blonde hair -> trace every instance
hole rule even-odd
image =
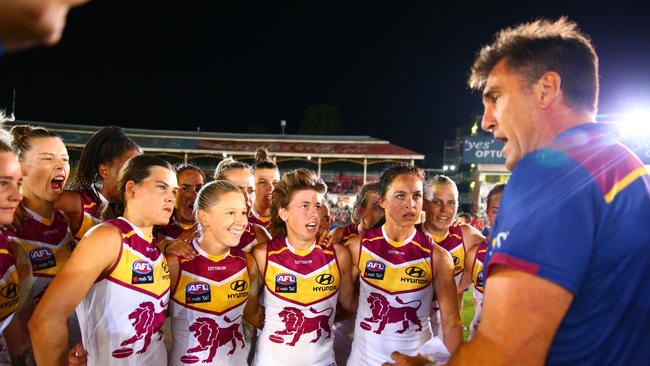
[[[215,170],[213,177],[216,180],[227,180],[226,174],[231,170],[237,169],[241,169],[248,170],[252,175],[253,173],[251,166],[243,162],[237,161],[230,157],[225,158],[219,162]]]
[[[224,194],[232,192],[239,193],[242,195],[242,201],[243,199],[243,192],[233,183],[227,180],[216,180],[204,185],[199,192],[195,201],[193,209],[196,221],[199,226],[199,230],[201,230],[201,224],[198,215],[198,210],[207,210],[218,202],[220,197]]]

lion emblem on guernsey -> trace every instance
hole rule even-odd
[[[245,343],[242,335],[239,330],[239,323],[233,324],[225,328],[219,326],[214,319],[206,317],[199,317],[189,328],[193,335],[197,340],[199,344],[195,347],[186,350],[188,354],[201,352],[209,349],[209,356],[201,362],[206,363],[211,363],[215,356],[219,347],[231,343],[232,347],[227,354],[232,355],[235,351],[237,347],[237,340],[241,341],[241,349],[245,348]],[[231,321],[226,315],[224,318],[226,322],[231,323],[242,317],[240,315]]]
[[[396,331],[396,333],[401,334],[405,332],[409,327],[409,322],[415,324],[419,328],[414,331],[422,331],[422,325],[417,315],[417,311],[421,305],[421,300],[415,300],[408,302],[403,302],[398,296],[395,301],[402,305],[406,305],[418,302],[416,307],[409,306],[397,307],[391,306],[388,300],[382,294],[371,292],[367,300],[369,304],[372,316],[364,319],[364,321],[372,323],[379,323],[379,327],[373,332],[377,334],[381,334],[387,324],[402,322],[403,329]],[[368,331],[373,328],[367,323],[361,322],[360,327]]]
[[[307,317],[300,309],[293,307],[284,307],[279,316],[285,326],[284,330],[274,332],[278,335],[293,335],[293,339],[287,344],[294,347],[302,335],[316,331],[316,338],[309,342],[316,343],[321,337],[323,331],[328,333],[325,339],[329,339],[331,335],[331,330],[329,320],[333,312],[332,306],[321,311],[317,311],[312,307],[308,308],[313,314],[320,314],[329,311],[328,315],[320,315],[313,317]],[[277,336],[268,336],[272,341],[276,342]]]
[[[160,312],[156,312],[155,309],[154,303],[150,302],[144,302],[140,303],[138,308],[129,314],[128,318],[131,320],[136,334],[132,337],[120,343],[122,347],[132,344],[139,340],[144,339],[144,343],[141,349],[135,353],[140,354],[145,353],[149,346],[154,335],[159,335],[158,341],[162,339],[163,335],[161,328],[165,319],[166,313],[166,305],[161,301],[160,306],[164,309]]]

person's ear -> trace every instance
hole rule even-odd
[[[534,86],[534,91],[538,105],[542,108],[546,108],[554,103],[561,94],[561,77],[556,71],[548,71],[543,74]]]
[[[286,208],[280,207],[278,210],[279,217],[285,222],[289,221],[288,220],[288,213]]]

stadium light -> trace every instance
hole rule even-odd
[[[452,171],[455,171],[456,167],[455,165],[452,165],[448,168]]]
[[[613,118],[613,123],[617,125],[622,135],[629,136],[650,135],[650,107],[634,107],[628,112]]]
[[[227,157],[227,153],[223,152],[225,153],[222,153],[222,157],[225,158]]]
[[[443,170],[445,171],[449,170],[449,166],[447,165],[443,165]]]
[[[307,155],[307,160],[311,160],[312,159],[311,155]]]

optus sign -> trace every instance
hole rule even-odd
[[[505,158],[503,157],[502,150],[504,143],[496,140],[490,136],[465,136],[463,146],[463,162],[466,163],[493,164],[505,164]]]

